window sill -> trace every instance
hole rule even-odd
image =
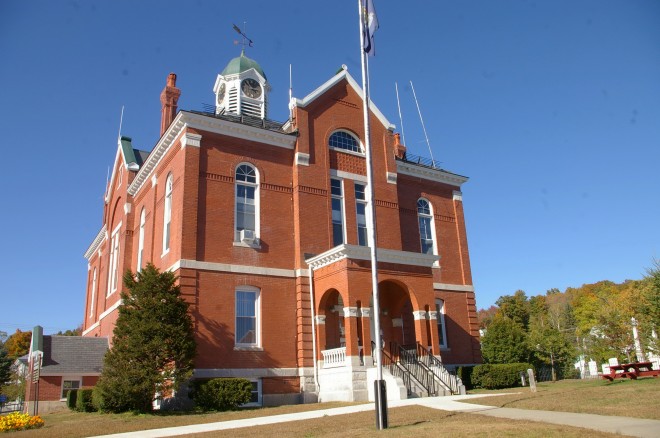
[[[168,249],[161,254],[161,258],[163,258],[167,255],[169,254],[170,250],[171,249]]]
[[[258,239],[255,243],[251,244],[241,241],[234,241],[233,244],[234,247],[242,247],[256,249],[261,249],[261,247],[259,242]]]
[[[366,154],[364,152],[360,152],[352,151],[331,146],[328,146],[330,150],[332,150],[338,152],[344,153],[360,157],[365,158]]]
[[[234,351],[264,351],[262,347],[254,346],[235,346],[234,349]]]

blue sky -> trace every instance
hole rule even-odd
[[[434,155],[444,168],[471,178],[463,187],[469,245],[478,307],[488,307],[500,296],[521,289],[532,295],[606,279],[617,281],[641,278],[654,257],[659,258],[660,176],[660,3],[656,0],[557,0],[551,1],[493,0],[375,1],[381,27],[376,36],[377,55],[370,63],[372,99],[391,122],[400,127],[394,84],[399,84],[406,144],[412,154],[430,156],[408,81],[413,81]],[[289,0],[244,2],[192,1],[43,1],[5,0],[0,3],[0,121],[5,159],[0,184],[4,208],[0,216],[1,274],[0,329],[11,332],[41,324],[47,333],[76,327],[83,319],[87,264],[82,255],[100,228],[107,170],[115,157],[121,107],[125,107],[122,134],[131,136],[135,146],[149,151],[158,139],[160,120],[159,96],[169,72],[176,72],[182,93],[179,108],[196,110],[213,101],[214,78],[240,50],[231,23],[242,26],[255,45],[246,53],[262,65],[271,84],[270,118],[286,120],[290,63],[293,67],[294,96],[303,97],[332,76],[343,63],[360,82],[357,1],[307,2]]]

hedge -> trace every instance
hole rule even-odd
[[[76,407],[78,390],[72,389],[67,392],[66,399],[66,406],[71,410],[76,410]]]
[[[457,375],[461,380],[467,391],[474,388],[472,380],[472,374],[474,370],[475,366],[459,366],[456,371]]]
[[[93,389],[82,389],[78,391],[76,406],[76,410],[80,412],[94,412],[97,410],[93,403],[92,397],[93,393]]]
[[[527,376],[527,369],[533,369],[533,365],[526,363],[513,363],[509,364],[486,364],[475,366],[471,376],[472,385],[487,389],[494,389],[507,388],[521,386],[521,380],[520,375],[522,371]]]
[[[197,381],[193,382],[190,396],[198,408],[206,411],[211,410],[223,411],[236,409],[241,405],[249,402],[251,398],[252,386],[251,382],[247,379],[233,378],[218,378],[205,381]]]

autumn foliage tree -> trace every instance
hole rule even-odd
[[[102,411],[117,412],[129,411],[150,412],[156,394],[170,394],[191,377],[196,346],[194,340],[192,320],[188,312],[188,303],[181,297],[180,288],[176,285],[177,277],[171,272],[161,272],[149,263],[141,272],[134,273],[129,270],[124,276],[124,285],[127,290],[121,294],[123,302],[120,306],[111,349],[106,353],[102,374],[96,388],[97,405]]]

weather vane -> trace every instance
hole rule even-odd
[[[253,41],[249,38],[247,36],[237,25],[233,24],[233,29],[244,38],[239,44],[239,41],[235,40],[234,43],[236,45],[240,44],[243,45],[243,50],[244,50],[246,46],[251,47],[253,47]],[[244,22],[244,28],[246,28],[246,22]]]

